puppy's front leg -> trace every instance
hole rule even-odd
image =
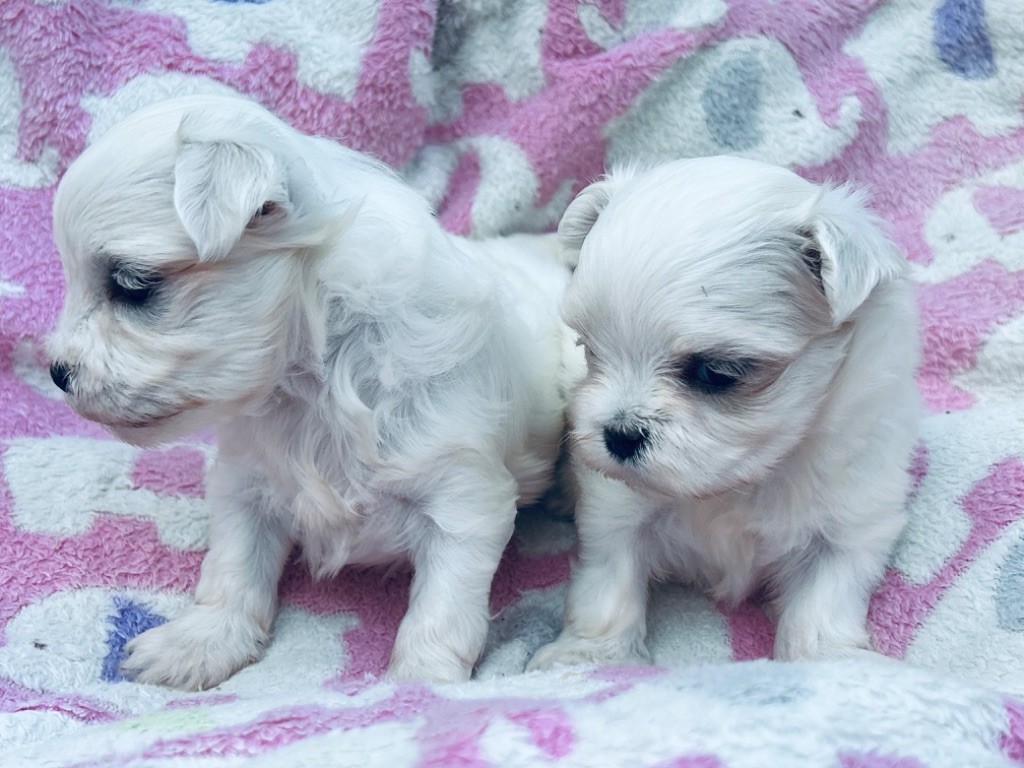
[[[802,554],[778,569],[773,578],[775,594],[771,607],[776,617],[776,633],[774,657],[779,660],[816,659],[836,659],[872,653],[866,623],[868,602],[873,589],[882,577],[888,552],[884,543],[863,549],[845,549],[817,535]]]
[[[593,662],[614,663],[647,663],[651,659],[645,643],[647,589],[650,572],[644,554],[640,531],[646,519],[647,503],[623,484],[582,468],[578,474],[580,481],[580,498],[577,511],[578,561],[573,570],[566,600],[564,626],[559,638],[539,650],[527,665],[529,670],[546,669],[557,663],[570,664]]]
[[[203,562],[194,603],[178,617],[135,638],[126,646],[127,656],[121,667],[127,676],[141,682],[201,691],[217,685],[242,667],[260,658],[269,639],[277,601],[277,587],[291,542],[282,520],[254,500],[252,475],[219,460],[209,478],[210,548]]]
[[[443,682],[458,682],[468,680],[485,643],[489,617],[489,594],[493,577],[513,530],[516,508],[516,485],[507,470],[500,465],[491,469],[477,468],[459,472],[442,484],[444,488],[423,510],[430,522],[426,536],[414,546],[412,553],[414,572],[409,607],[397,633],[388,673],[392,679]]]

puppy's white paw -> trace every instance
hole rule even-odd
[[[260,659],[270,636],[248,617],[202,605],[193,605],[179,617],[140,635],[126,645],[126,658],[121,665],[122,674],[138,682],[155,684],[188,690],[204,690],[218,685],[239,669]]]
[[[649,652],[642,640],[630,641],[619,638],[597,641],[572,635],[563,634],[553,642],[539,649],[526,666],[526,671],[547,670],[556,665],[601,664],[611,665],[618,664],[647,664],[652,663]]]
[[[464,663],[455,653],[436,653],[430,654],[394,654],[385,677],[394,681],[443,683],[455,683],[469,681],[472,671],[472,665]]]
[[[862,658],[889,659],[871,649],[869,638],[865,630],[851,630],[844,633],[807,623],[782,620],[777,627],[774,649],[774,659],[781,661],[812,660],[836,660]]]

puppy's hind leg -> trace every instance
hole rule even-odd
[[[217,685],[242,667],[260,658],[268,641],[277,603],[277,587],[291,542],[281,519],[262,508],[262,503],[249,495],[253,478],[219,462],[210,475],[209,492],[211,510],[210,547],[202,565],[194,603],[175,619],[139,635],[126,646],[127,656],[120,669],[135,681],[201,691]]]
[[[428,504],[424,511],[430,522],[426,535],[414,545],[412,555],[414,574],[408,610],[399,627],[388,672],[392,679],[438,682],[459,682],[468,680],[485,643],[489,617],[489,597],[491,584],[504,550],[512,534],[516,510],[516,486],[510,474],[500,463],[469,459],[469,464],[454,470],[442,483],[442,488]]]

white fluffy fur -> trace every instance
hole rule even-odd
[[[388,170],[354,151],[298,133],[255,104],[234,98],[174,99],[141,111],[111,130],[73,164],[59,186],[54,209],[55,234],[67,276],[67,300],[50,345],[52,358],[70,369],[68,400],[75,409],[138,446],[156,444],[201,427],[217,428],[220,454],[208,482],[212,534],[192,608],[130,642],[124,668],[141,681],[191,688],[211,687],[260,655],[271,634],[279,576],[293,541],[299,542],[315,576],[333,575],[344,565],[410,560],[415,570],[410,605],[398,633],[389,670],[393,677],[450,682],[468,678],[485,639],[490,582],[511,532],[517,503],[532,502],[549,486],[563,426],[563,397],[557,376],[567,336],[556,309],[569,272],[557,262],[553,237],[472,242],[445,234],[422,199]],[[134,307],[110,281],[137,288],[148,274],[161,278],[150,299]]]
[[[647,660],[644,612],[650,578],[679,578],[708,585],[715,598],[735,603],[764,589],[776,628],[776,659],[841,657],[869,650],[866,606],[904,522],[909,460],[916,437],[918,402],[914,376],[918,353],[914,302],[902,258],[854,193],[844,188],[817,187],[784,169],[741,159],[720,157],[673,162],[645,172],[623,171],[581,192],[559,227],[565,260],[576,269],[565,298],[563,316],[587,348],[588,366],[574,389],[570,412],[574,465],[580,493],[577,515],[580,551],[571,582],[562,635],[535,655],[532,668],[572,662]],[[751,363],[734,389],[702,392],[685,373],[694,356]],[[644,430],[648,439],[634,456],[617,459],[606,445],[603,430],[608,426]]]

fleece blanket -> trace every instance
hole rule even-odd
[[[484,766],[987,766],[1024,762],[1024,284],[1024,4],[1016,0],[255,0],[1,0],[0,5],[0,765],[233,765]],[[457,686],[395,685],[379,679],[407,599],[408,574],[347,570],[331,582],[315,583],[297,562],[288,566],[281,588],[282,608],[267,656],[211,692],[188,694],[122,681],[117,668],[127,639],[181,611],[197,578],[205,542],[204,471],[213,449],[202,440],[144,452],[121,444],[69,412],[48,379],[42,344],[62,301],[63,283],[48,222],[56,179],[91,139],[140,106],[174,94],[237,92],[257,99],[302,130],[331,137],[389,162],[430,199],[447,229],[473,235],[551,229],[573,194],[616,163],[730,152],[784,164],[813,179],[863,184],[911,262],[919,288],[924,356],[918,381],[929,412],[915,463],[909,525],[870,607],[870,628],[878,648],[903,664],[779,664],[768,661],[772,629],[757,604],[726,611],[695,590],[669,584],[653,589],[649,636],[656,666],[521,673],[530,653],[557,633],[573,538],[571,524],[536,510],[524,513],[493,586],[494,627],[474,681]]]

